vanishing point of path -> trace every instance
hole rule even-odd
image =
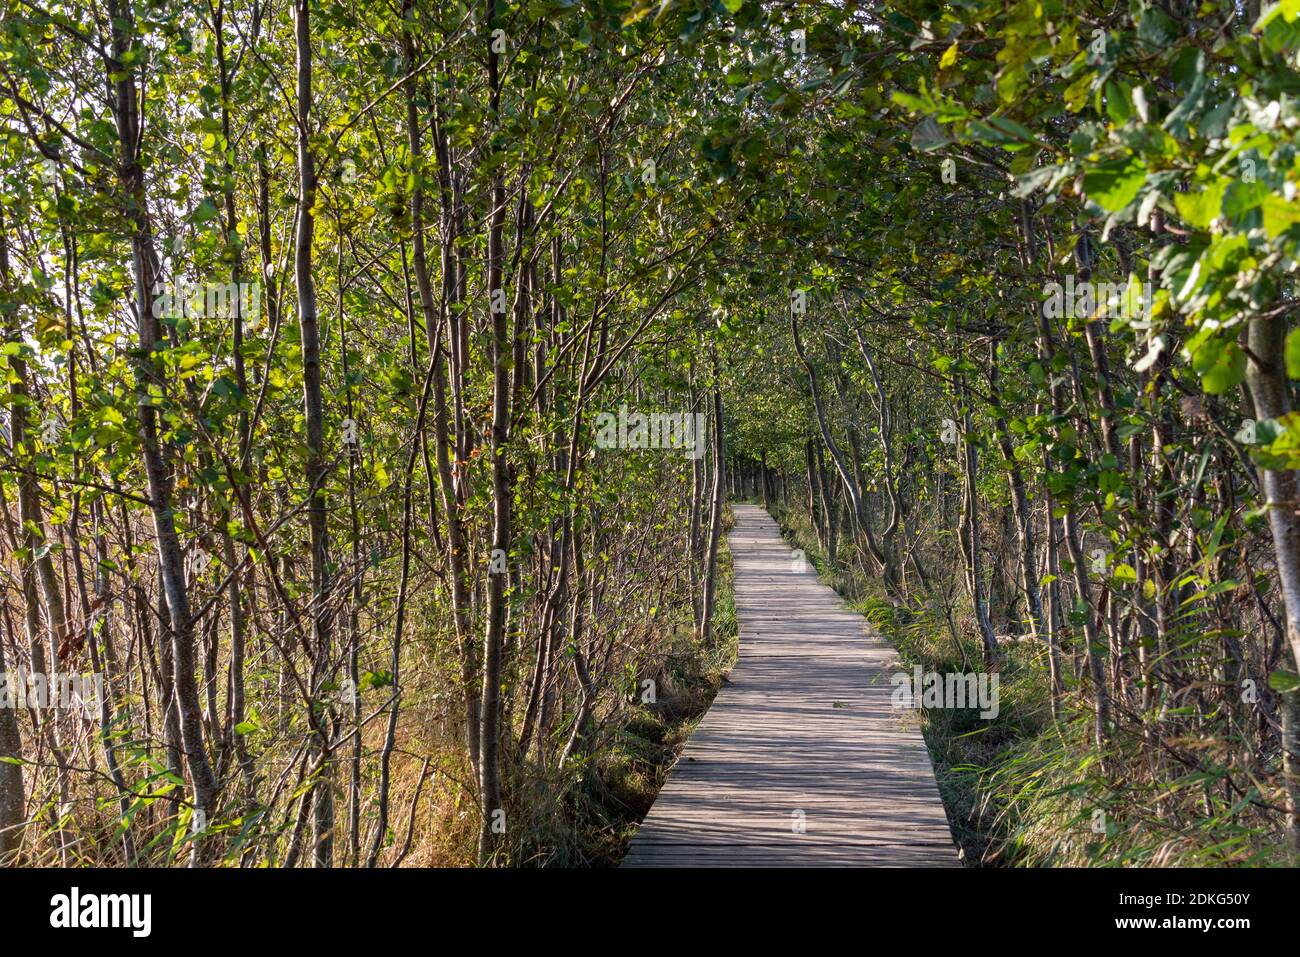
[[[772,519],[760,506],[734,505],[736,523],[729,540],[734,562],[734,588],[740,638],[738,661],[687,745],[630,846],[623,866],[958,866],[958,860],[924,739],[911,713],[892,709],[890,675],[902,669],[893,648],[806,567],[802,568]]]

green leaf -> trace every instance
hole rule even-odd
[[[1293,329],[1287,334],[1285,345],[1285,358],[1288,377],[1295,379],[1300,379],[1300,329]]]
[[[1279,669],[1269,673],[1268,684],[1272,690],[1284,693],[1300,688],[1300,675],[1283,669]]]
[[[1271,470],[1292,470],[1300,467],[1300,413],[1290,412],[1276,420],[1268,419],[1260,420],[1256,426],[1257,445],[1251,449],[1252,458],[1264,468]]]
[[[1114,581],[1122,583],[1132,583],[1137,581],[1137,574],[1135,569],[1131,565],[1124,563],[1120,563],[1115,566],[1112,573],[1112,577]]]
[[[1222,394],[1237,385],[1245,378],[1246,356],[1233,340],[1209,339],[1200,345],[1193,354],[1192,359],[1193,368],[1201,376],[1203,389],[1209,394],[1214,395]]]
[[[1272,5],[1263,12],[1254,25],[1253,32],[1260,33],[1271,21],[1281,15],[1286,22],[1294,22],[1300,10],[1300,0],[1281,0],[1281,2]]]
[[[1117,126],[1123,126],[1134,116],[1131,99],[1132,95],[1132,88],[1117,79],[1106,82],[1105,89],[1106,113]]]
[[[1271,192],[1267,184],[1257,181],[1247,183],[1234,180],[1224,193],[1222,208],[1222,214],[1230,218],[1238,218],[1259,207]]]
[[[1262,199],[1261,207],[1263,211],[1263,224],[1265,231],[1270,239],[1275,239],[1295,224],[1300,221],[1300,204],[1286,201],[1282,196],[1276,193],[1270,193]]]
[[[982,121],[974,121],[969,124],[969,131],[977,141],[992,146],[997,146],[1009,151],[1017,151],[1025,149],[1036,144],[1036,140],[1030,130],[1021,124],[1004,116],[991,116]]]
[[[1174,201],[1179,213],[1185,222],[1197,229],[1205,230],[1219,214],[1226,185],[1225,181],[1220,181],[1197,193],[1174,193]]]
[[[1131,156],[1102,163],[1084,174],[1084,190],[1088,199],[1109,212],[1117,212],[1123,209],[1136,198],[1145,182],[1147,168],[1138,156]]]

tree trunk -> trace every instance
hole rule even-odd
[[[1025,594],[1028,608],[1028,621],[1032,637],[1046,642],[1048,651],[1049,675],[1053,715],[1059,716],[1060,696],[1063,689],[1060,671],[1060,657],[1056,634],[1045,618],[1037,568],[1037,549],[1032,514],[1021,468],[1015,456],[1005,415],[1000,403],[998,388],[998,358],[996,345],[991,343],[989,371],[990,389],[995,402],[995,427],[1000,450],[1006,465],[1013,515],[1019,542],[1019,565],[1021,584]]]
[[[23,749],[16,709],[0,700],[0,867],[13,864],[22,839],[21,827],[24,819],[24,785],[22,765]],[[0,634],[0,676],[9,677],[4,647],[5,636]],[[13,694],[12,687],[7,693]]]
[[[307,510],[311,552],[312,592],[312,702],[308,702],[309,719],[314,731],[313,760],[320,768],[313,794],[315,867],[331,867],[333,858],[333,756],[328,752],[332,709],[313,707],[329,677],[331,648],[331,575],[328,565],[328,539],[325,482],[328,470],[324,456],[324,432],[319,321],[313,271],[314,212],[316,193],[315,161],[310,142],[312,98],[312,59],[309,0],[294,0],[295,45],[297,57],[296,97],[298,200],[294,263],[303,370],[303,387],[307,450],[305,477],[310,501]]]
[[[1262,480],[1285,612],[1287,640],[1295,660],[1300,663],[1300,483],[1294,470],[1263,469]],[[1256,318],[1250,320],[1247,334],[1250,359],[1247,366],[1247,381],[1259,419],[1278,419],[1291,411],[1284,363],[1285,323],[1279,319]]]
[[[707,647],[711,644],[713,636],[712,621],[716,593],[717,559],[723,516],[723,506],[725,491],[725,468],[722,423],[722,404],[720,388],[716,384],[713,393],[713,443],[712,456],[713,474],[709,521],[708,541],[705,562],[705,583],[698,630],[703,644]]]
[[[493,557],[508,561],[512,535],[511,528],[512,485],[507,450],[510,429],[511,365],[513,354],[503,286],[503,231],[506,199],[503,177],[499,170],[493,173],[488,238],[487,285],[492,336],[493,390],[490,446],[493,513],[492,540]],[[504,818],[501,794],[499,750],[502,643],[506,625],[508,576],[503,571],[488,574],[480,723],[480,825],[479,863],[488,864],[498,843],[500,821]],[[487,59],[490,114],[494,123],[499,122],[501,83],[497,40],[489,34]],[[489,30],[495,29],[496,0],[489,0],[485,20]]]
[[[963,414],[963,473],[965,478],[964,513],[966,532],[966,552],[969,587],[977,623],[979,628],[985,664],[990,667],[994,662],[997,652],[997,641],[990,621],[988,604],[985,591],[979,521],[979,500],[977,484],[978,472],[978,454],[971,435],[972,424],[968,407]]]
[[[122,64],[134,36],[134,17],[128,0],[109,0],[113,55],[107,65],[108,82],[114,91],[113,112],[120,148],[118,179],[124,208],[131,227],[131,244],[139,352],[135,364],[142,457],[147,478],[157,546],[160,576],[169,621],[174,690],[179,728],[193,786],[193,807],[199,821],[213,817],[218,786],[206,751],[195,668],[194,634],[181,548],[173,517],[172,486],[169,464],[158,435],[158,414],[151,392],[166,391],[162,375],[152,356],[161,336],[154,310],[154,287],[158,281],[147,209],[144,173],[139,157],[141,122],[134,69]]]

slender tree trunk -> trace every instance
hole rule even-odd
[[[499,170],[493,173],[488,238],[487,287],[492,335],[493,386],[492,421],[490,444],[493,506],[492,557],[495,561],[508,561],[511,544],[512,483],[507,448],[509,438],[511,385],[510,370],[513,354],[503,283],[503,231],[506,199],[503,179]],[[487,864],[494,854],[505,813],[502,804],[500,771],[501,669],[502,643],[506,625],[508,576],[502,571],[488,575],[481,706],[480,759],[480,864]],[[497,37],[489,37],[487,58],[489,95],[489,111],[494,123],[499,121],[501,86]],[[491,31],[496,25],[496,0],[488,0],[485,22]]]
[[[823,512],[820,501],[820,484],[813,439],[807,439],[805,443],[805,464],[808,495],[807,505],[810,522],[813,528],[818,546],[824,551],[826,547],[826,536]]]
[[[966,529],[967,559],[971,597],[980,634],[986,666],[992,666],[997,654],[997,641],[990,620],[988,602],[985,592],[979,518],[978,471],[978,451],[972,439],[972,424],[968,407],[963,413],[964,424],[962,437],[963,457],[963,473],[965,478],[964,515]]]
[[[829,469],[826,463],[822,442],[814,442],[814,450],[819,493],[826,532],[826,543],[825,547],[828,565],[833,571],[838,565],[839,529],[839,511]]]
[[[582,535],[575,531],[572,553],[574,590],[570,621],[573,669],[580,693],[579,707],[569,739],[563,752],[562,763],[566,763],[586,750],[590,733],[591,717],[594,711],[596,691],[590,677],[585,648],[585,634],[586,612],[595,603],[595,583],[585,566]],[[590,527],[593,554],[598,551],[597,531]]]
[[[705,583],[698,630],[703,644],[709,648],[713,638],[712,621],[716,594],[717,560],[723,517],[723,505],[725,493],[725,455],[723,443],[722,414],[722,404],[720,388],[716,386],[713,391],[712,492],[710,507],[708,539],[705,561]]]
[[[141,447],[155,529],[160,575],[169,624],[174,690],[179,730],[193,783],[193,804],[198,822],[210,821],[216,809],[217,783],[205,747],[195,667],[194,635],[181,546],[173,518],[172,487],[168,461],[158,435],[158,413],[151,393],[165,391],[165,382],[152,354],[161,339],[154,308],[154,288],[158,281],[147,209],[144,174],[139,155],[141,122],[134,69],[121,61],[134,42],[135,23],[129,0],[108,0],[112,37],[112,56],[108,64],[108,81],[114,92],[113,111],[120,147],[118,179],[123,203],[130,227],[139,353],[136,368]]]
[[[881,477],[889,504],[889,512],[886,527],[881,536],[882,551],[892,568],[896,568],[896,537],[900,527],[902,510],[897,491],[898,477],[895,470],[892,437],[892,414],[889,399],[872,356],[860,331],[855,329],[855,337],[861,354],[868,367],[875,391],[880,441],[884,459],[884,472]]]
[[[1037,568],[1037,549],[1032,515],[1022,469],[1015,456],[1005,415],[1000,403],[998,388],[998,358],[996,345],[990,343],[990,390],[995,401],[995,429],[1000,450],[1006,466],[1013,516],[1019,543],[1019,565],[1021,585],[1026,597],[1029,624],[1032,637],[1046,642],[1048,652],[1049,674],[1053,715],[1059,716],[1060,696],[1063,689],[1060,671],[1060,657],[1055,632],[1046,621]]]
[[[1300,663],[1300,481],[1294,470],[1263,469],[1262,479],[1285,613],[1287,641],[1296,661]],[[1250,321],[1247,334],[1250,359],[1247,366],[1247,381],[1259,419],[1279,419],[1291,411],[1284,361],[1286,326],[1280,319],[1255,318]]]
[[[331,708],[316,706],[320,691],[329,679],[332,618],[325,481],[328,471],[324,456],[324,426],[319,319],[313,267],[316,185],[315,161],[310,142],[312,98],[312,57],[309,0],[294,0],[295,47],[297,58],[296,96],[298,203],[294,264],[303,371],[303,386],[307,452],[305,475],[310,500],[307,512],[311,551],[312,593],[312,701],[307,703],[314,732],[313,763],[319,765],[318,779],[313,791],[314,833],[313,865],[326,868],[333,864],[333,758],[329,751]]]
[[[224,521],[220,524],[223,558],[230,570],[228,586],[231,640],[225,746],[233,749],[237,761],[246,778],[251,781],[252,765],[243,736],[234,731],[245,718],[245,690],[246,627],[243,600],[243,577],[228,524]],[[233,257],[231,278],[237,290],[242,277],[242,240],[238,237],[235,195],[234,146],[230,111],[231,75],[227,60],[224,29],[225,5],[224,0],[216,6],[214,30],[221,89],[221,117],[226,164],[227,186],[224,197],[224,223],[225,241]],[[231,357],[237,389],[246,396],[248,389],[243,352],[244,336],[243,295],[236,293],[232,308],[232,342]],[[238,416],[238,444],[239,460],[242,464],[248,456],[250,422],[248,412],[242,408]],[[248,551],[245,546],[242,557],[247,559]]]
[[[1300,692],[1294,690],[1279,695],[1279,707],[1281,714],[1281,740],[1285,818],[1284,828],[1289,850],[1293,857],[1300,854]]]
[[[426,312],[426,327],[435,357],[433,431],[439,489],[447,524],[446,551],[452,606],[452,619],[461,663],[461,690],[464,702],[466,747],[476,779],[480,763],[480,716],[479,657],[472,630],[471,589],[469,583],[470,543],[463,514],[469,498],[468,477],[469,438],[464,430],[465,416],[462,405],[464,369],[468,354],[467,329],[458,307],[465,291],[455,245],[463,219],[458,207],[459,198],[440,106],[435,104],[432,135],[437,166],[440,203],[440,256],[441,290],[436,327],[446,331],[448,349],[436,351],[432,346],[434,324]],[[423,185],[419,178],[412,197],[412,211],[420,213],[419,226],[413,230],[413,256],[418,286],[421,274],[427,275],[423,229]],[[411,156],[422,156],[418,116],[412,87],[408,87],[408,144],[415,143]],[[450,372],[442,354],[445,350],[449,358]]]
[[[25,794],[21,760],[24,755],[16,708],[0,700],[0,867],[14,863],[22,840]],[[0,676],[8,677],[8,667],[4,647],[5,635],[0,635]],[[11,687],[7,693],[14,694]]]

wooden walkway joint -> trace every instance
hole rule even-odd
[[[774,520],[759,506],[735,504],[736,523],[729,540],[734,562],[734,589],[740,636],[739,655],[728,681],[690,739],[622,861],[625,867],[796,866],[958,866],[957,856],[925,742],[913,715],[893,709],[891,675],[901,669],[895,650],[853,611],[784,543]]]

